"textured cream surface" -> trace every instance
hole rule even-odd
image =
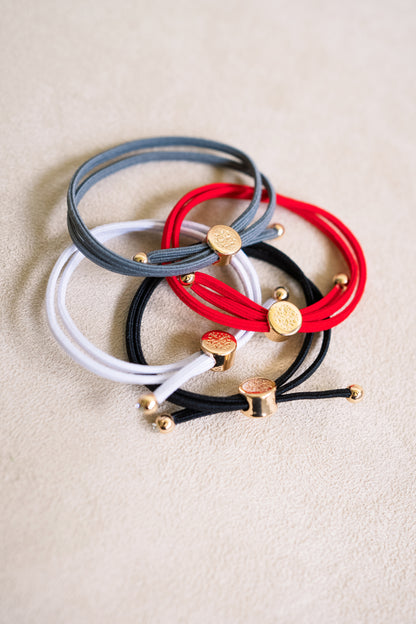
[[[7,624],[157,624],[289,624],[342,623],[413,624],[416,620],[415,504],[416,428],[414,401],[415,337],[415,79],[416,8],[413,0],[207,2],[175,1],[28,2],[4,0],[1,4],[1,279],[2,285],[1,404],[0,622]],[[237,413],[214,416],[178,427],[171,436],[157,436],[133,408],[140,389],[99,379],[73,362],[56,344],[46,325],[44,299],[47,276],[67,243],[65,191],[72,173],[87,157],[123,141],[163,134],[188,134],[228,142],[247,151],[282,193],[321,205],[345,221],[360,239],[368,259],[369,279],[365,297],[353,316],[336,330],[324,365],[304,387],[311,390],[361,384],[365,390],[364,402],[354,406],[344,399],[282,404],[273,418],[257,423]],[[204,182],[240,179],[237,175],[196,165],[162,164],[128,170],[98,184],[80,207],[89,226],[131,218],[164,217],[181,194]],[[138,281],[107,272],[85,260],[69,289],[69,309],[87,336],[117,356],[125,358],[123,338],[125,316]],[[213,326],[189,311],[162,285],[144,314],[144,345],[150,362],[170,361],[197,348],[199,336]],[[281,245],[326,292],[333,274],[346,269],[337,251],[306,223],[280,209],[275,218],[287,227]],[[208,374],[188,386],[209,392],[233,392],[245,376],[275,376],[285,368],[299,341],[278,345],[257,336],[228,373]],[[210,224],[229,222],[241,207],[225,201],[194,210],[193,217]],[[158,246],[159,238],[138,236],[113,242],[113,248],[128,255]],[[257,261],[265,299],[280,283],[291,285],[279,272]],[[237,285],[231,269],[215,270]],[[291,287],[291,300],[302,302],[297,288]]]

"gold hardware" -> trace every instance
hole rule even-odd
[[[280,238],[284,235],[285,231],[285,229],[283,225],[279,223],[275,223],[275,224],[270,225],[268,229],[274,229],[276,232],[276,238]]]
[[[267,319],[269,323],[269,332],[265,334],[271,340],[280,342],[297,333],[301,327],[302,323],[302,316],[300,310],[292,303],[282,300],[284,301],[277,301],[271,305],[268,311]]]
[[[149,415],[154,413],[158,408],[158,403],[154,394],[152,393],[148,393],[140,396],[137,405],[142,411],[145,415]]]
[[[215,371],[224,371],[229,369],[233,364],[235,358],[235,354],[237,346],[237,342],[234,336],[227,332],[220,330],[213,330],[204,334],[201,339],[201,350],[205,353],[213,357],[215,361],[215,366],[210,370]]]
[[[287,289],[281,286],[278,286],[273,292],[273,298],[277,300],[278,301],[282,301],[288,299],[289,295],[289,293]]]
[[[216,264],[222,266],[230,264],[232,258],[241,248],[242,243],[239,234],[231,227],[223,225],[215,225],[208,230],[206,241],[213,251],[219,256],[219,260]]]
[[[168,414],[163,413],[157,416],[154,422],[155,427],[162,433],[166,434],[172,432],[175,426],[175,423],[172,417]]]
[[[134,256],[133,259],[135,262],[142,263],[148,263],[148,259],[147,254],[143,252],[140,252]]]
[[[275,393],[276,389],[276,385],[274,381],[264,378],[252,378],[243,382],[239,387],[240,394],[245,397],[249,405],[248,409],[240,411],[249,417],[260,418],[271,415],[277,410],[277,406]]]
[[[183,286],[190,287],[194,283],[195,279],[195,273],[188,273],[190,274],[185,274],[180,276],[179,279],[179,280]]]
[[[354,403],[358,402],[362,400],[364,396],[364,391],[362,387],[359,385],[355,384],[348,387],[351,393],[350,397],[346,397],[348,401]]]
[[[333,279],[333,284],[338,285],[339,285],[344,291],[349,282],[349,279],[347,275],[343,273],[340,273],[335,275]]]

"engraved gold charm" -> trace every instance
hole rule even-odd
[[[250,378],[242,383],[239,387],[240,394],[245,397],[249,405],[248,410],[241,410],[242,413],[250,417],[259,418],[271,415],[277,410],[277,406],[275,394],[276,390],[276,385],[274,381],[264,378]]]
[[[234,336],[227,332],[219,330],[213,330],[204,334],[201,339],[201,350],[215,359],[215,366],[210,370],[215,371],[224,371],[229,369],[233,364],[237,346],[237,342]]]
[[[219,257],[218,264],[222,266],[225,265],[230,264],[232,258],[241,248],[241,239],[238,233],[231,227],[223,225],[214,225],[208,232],[206,242]]]
[[[285,300],[281,300],[272,304],[268,311],[267,319],[268,319],[270,329],[266,336],[273,341],[284,341],[288,337],[297,333],[301,327],[302,323],[302,316],[300,310],[292,303]]]

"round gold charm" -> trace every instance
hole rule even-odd
[[[268,319],[270,330],[266,335],[273,341],[283,341],[288,337],[297,333],[301,327],[302,323],[302,316],[300,310],[292,303],[288,301],[282,300],[273,303],[268,312]]]
[[[230,263],[233,255],[235,255],[241,248],[241,239],[238,233],[231,227],[223,225],[215,225],[208,231],[207,238],[207,242],[214,252],[219,256],[219,260],[218,264],[225,265]]]
[[[276,385],[274,381],[264,378],[250,378],[242,383],[239,387],[239,391],[246,399],[249,406],[247,410],[242,410],[242,413],[250,417],[259,418],[271,415],[276,411],[277,407],[275,393],[276,389]]]
[[[211,370],[216,371],[221,371],[228,370],[232,365],[234,361],[237,344],[235,337],[230,333],[220,330],[213,330],[204,334],[201,339],[201,350],[205,353],[214,357],[216,364]]]

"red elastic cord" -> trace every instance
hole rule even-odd
[[[352,232],[338,219],[330,213],[316,206],[277,194],[276,198],[277,204],[304,218],[326,235],[339,248],[347,263],[350,273],[347,287],[335,285],[328,294],[316,303],[301,310],[303,321],[300,332],[316,332],[332,328],[347,318],[357,305],[363,293],[366,280],[366,263],[361,247]],[[247,297],[214,277],[197,271],[192,287],[185,287],[177,277],[167,277],[168,282],[180,299],[196,312],[214,322],[239,329],[260,332],[268,332],[267,309],[253,302]],[[201,203],[216,198],[251,199],[254,191],[252,187],[240,185],[217,183],[198,188],[185,195],[172,210],[166,222],[162,238],[162,248],[179,247],[180,230],[184,219],[190,210]],[[191,294],[191,289],[194,294],[223,311],[216,310],[201,301]],[[263,203],[268,200],[267,192],[263,191],[262,198]]]

